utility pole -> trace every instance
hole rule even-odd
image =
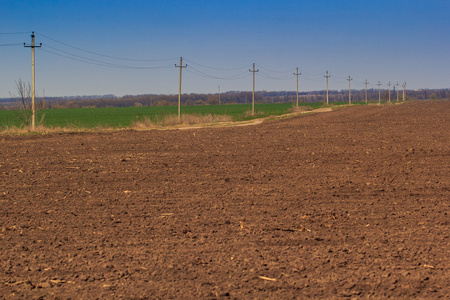
[[[32,129],[34,132],[35,128],[35,47],[40,48],[42,45],[42,43],[38,46],[35,45],[35,37],[34,30],[31,35],[32,43],[31,41],[31,46],[27,46],[25,42],[23,47],[27,47],[31,48],[32,60],[32,113],[31,117],[32,121]]]
[[[178,119],[180,123],[181,121],[181,91],[182,73],[182,68],[187,68],[187,63],[184,67],[182,64],[182,57],[180,57],[180,65],[178,66],[175,63],[175,67],[180,67],[179,68],[179,87],[178,104]]]
[[[255,115],[255,102],[254,104],[255,100],[255,73],[260,71],[258,70],[260,69],[256,70],[255,69],[255,63],[253,63],[253,70],[249,69],[250,70],[248,71],[253,73],[253,85],[252,102],[252,115]]]
[[[220,92],[220,85],[218,85],[219,97],[218,102],[219,100],[219,106],[221,104],[220,99],[220,95],[221,97]]]
[[[389,82],[388,84],[389,90],[388,94],[389,104],[391,104],[390,95],[390,89],[391,83]]]
[[[365,99],[366,105],[368,103],[367,92],[367,84],[369,83],[366,78],[365,83]]]
[[[326,71],[326,75],[323,77],[326,77],[327,93],[326,100],[327,105],[329,105],[329,101],[328,86],[328,78],[332,76],[330,75],[328,75],[328,71]]]
[[[399,83],[398,82],[396,83],[397,89],[397,102],[399,102],[399,90],[398,89]]]
[[[351,105],[351,92],[350,85],[350,81],[354,79],[351,79],[350,75],[347,80],[349,81],[349,105]]]
[[[296,69],[296,73],[292,73],[295,75],[296,75],[297,81],[297,101],[296,105],[298,108],[299,104],[299,87],[298,80],[298,76],[302,74],[298,72],[298,66]]]
[[[403,102],[405,102],[405,93],[406,83],[405,81],[402,85],[403,89]]]
[[[381,84],[379,80],[378,83],[379,84],[377,84],[379,88],[379,106],[381,106],[381,89],[380,88]]]

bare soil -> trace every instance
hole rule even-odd
[[[123,131],[103,133],[54,134],[30,136],[0,136],[0,298],[90,299],[99,298],[255,299],[336,298],[450,298],[449,200],[450,196],[450,101],[436,102],[416,102],[392,106],[361,106],[267,122],[255,126],[161,131]]]

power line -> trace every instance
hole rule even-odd
[[[292,78],[292,74],[287,75],[283,77],[275,77],[268,75],[261,71],[260,70],[260,75],[263,77],[270,79],[279,80],[285,80],[291,78]]]
[[[248,66],[239,67],[235,68],[220,68],[207,66],[200,64],[188,59],[183,59],[186,61],[193,64],[201,67],[215,70],[226,71],[231,71],[243,69],[246,69]]]
[[[320,81],[323,79],[321,78],[314,79],[309,77],[310,76],[305,75],[305,73],[302,73],[304,79],[305,78],[306,80],[313,81]]]
[[[191,66],[190,66],[189,70],[186,71],[193,70],[195,71],[195,72],[190,72],[196,75],[208,78],[214,79],[233,80],[242,78],[247,76],[243,76],[244,74],[247,75],[249,74],[246,72],[235,75],[224,77],[214,76],[199,70]]]
[[[277,71],[265,68],[259,65],[258,64],[258,68],[259,68],[266,71],[274,73],[290,73],[294,71],[296,69],[291,69],[284,71]]]
[[[46,45],[46,48],[49,48],[59,52],[64,53],[71,56],[68,56],[60,54],[47,50],[44,51],[58,56],[59,56],[78,61],[90,64],[96,65],[116,68],[133,69],[153,69],[168,68],[172,66],[162,66],[140,67],[120,64],[111,63],[97,60],[78,55],[62,50]]]
[[[108,55],[92,51],[87,50],[68,44],[47,36],[41,33],[38,34],[41,35],[41,36],[55,42],[74,49],[88,53],[95,55],[109,58],[113,59],[129,61],[144,62],[154,62],[169,61],[177,59],[175,56],[175,58],[157,59],[136,59],[113,56]]]
[[[29,31],[27,32],[0,32],[0,35],[14,35],[25,34],[29,33]]]
[[[58,56],[72,60],[82,62],[88,64],[100,66],[105,67],[115,68],[122,69],[135,69],[140,70],[157,69],[161,69],[170,68],[173,66],[169,65],[165,66],[147,67],[141,67],[122,65],[103,62],[90,59],[86,58],[81,59],[81,58],[72,57],[54,52],[49,50],[43,49],[41,49],[42,51]]]
[[[21,46],[24,44],[20,43],[11,43],[9,44],[0,44],[1,47],[12,46]]]

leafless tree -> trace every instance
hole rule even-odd
[[[25,126],[30,126],[32,121],[32,92],[30,82],[26,83],[21,79],[16,80],[16,89],[17,95],[10,93],[11,97],[15,100],[19,119],[20,119]],[[35,101],[35,113],[37,117],[40,109],[44,108],[44,101]],[[40,124],[43,120],[43,116],[41,116]]]

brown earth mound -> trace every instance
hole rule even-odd
[[[366,298],[450,298],[449,192],[450,182],[450,101],[408,103],[403,105],[350,107],[336,111],[268,122],[256,126],[186,130],[71,134],[53,134],[41,136],[0,136],[0,298],[69,298],[82,299],[105,298],[176,298],[180,299],[329,298],[349,297]]]

